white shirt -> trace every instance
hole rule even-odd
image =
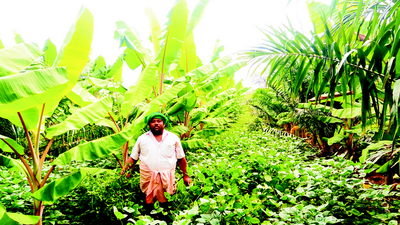
[[[159,143],[154,136],[151,131],[146,132],[138,138],[132,150],[131,157],[135,160],[139,159],[147,165],[151,170],[155,171],[159,171],[168,170],[176,166],[177,159],[181,159],[185,156],[179,137],[173,133],[168,131],[164,129],[162,139]]]

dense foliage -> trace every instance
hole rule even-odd
[[[398,150],[399,132],[399,109],[400,86],[399,73],[400,69],[399,56],[399,25],[400,21],[398,13],[400,2],[379,0],[365,1],[332,1],[331,6],[318,2],[309,2],[308,6],[311,19],[314,25],[314,29],[310,34],[297,31],[290,25],[281,30],[273,27],[261,29],[266,37],[259,46],[245,52],[243,56],[248,59],[254,70],[264,72],[268,70],[267,85],[283,90],[295,102],[300,102],[298,108],[304,109],[295,121],[289,121],[296,125],[306,128],[313,136],[313,142],[324,151],[336,152],[342,148],[346,150],[347,158],[371,164],[386,176],[387,184],[393,183],[393,174],[398,172],[396,165],[399,159]],[[311,92],[314,98],[308,97]]]
[[[160,207],[157,203],[152,214],[146,215],[143,205],[144,199],[140,192],[138,179],[139,175],[137,169],[131,178],[112,174],[90,176],[74,191],[56,202],[45,215],[46,224],[120,224],[118,217],[126,224],[147,224],[153,221],[176,221],[180,224],[194,223],[211,224],[284,224],[288,223],[317,224],[397,224],[399,202],[396,192],[391,191],[390,187],[371,184],[364,178],[367,172],[362,164],[346,160],[342,157],[326,158],[315,158],[312,153],[301,140],[267,133],[260,131],[243,131],[244,121],[248,120],[248,115],[242,115],[242,122],[212,140],[210,148],[187,152],[187,157],[190,165],[188,171],[194,182],[190,187],[185,187],[180,179],[178,183],[177,193],[170,198],[171,204]],[[26,206],[27,196],[16,196],[13,205],[14,209]],[[102,160],[99,166],[106,167],[113,164],[111,160]],[[10,201],[2,197],[2,202]],[[99,164],[99,160],[90,164]],[[9,175],[2,177],[13,177]]]

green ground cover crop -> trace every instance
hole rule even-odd
[[[248,131],[240,124],[213,139],[209,148],[188,152],[187,157],[190,164],[188,171],[194,183],[189,187],[184,186],[182,180],[178,181],[176,194],[170,197],[171,204],[160,207],[157,203],[152,215],[144,215],[143,198],[140,194],[137,169],[130,179],[111,174],[86,179],[79,188],[49,207],[44,220],[51,224],[154,224],[163,220],[173,220],[177,224],[344,224],[396,224],[399,217],[399,202],[396,191],[391,193],[388,186],[374,186],[365,189],[363,178],[368,171],[362,170],[362,164],[352,162],[339,157],[327,159],[311,157],[311,153],[300,140],[295,140],[288,137],[278,137],[259,131],[254,132]],[[3,198],[3,204],[7,204]]]

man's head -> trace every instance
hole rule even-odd
[[[154,136],[155,135],[160,135],[162,134],[166,124],[167,124],[168,120],[168,119],[165,115],[161,114],[163,113],[155,112],[146,117],[145,122],[149,125],[150,129]]]

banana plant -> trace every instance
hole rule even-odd
[[[71,28],[65,39],[63,46],[55,58],[53,52],[45,52],[54,50],[48,42],[44,53],[32,44],[22,43],[12,47],[1,49],[0,58],[6,59],[0,63],[1,72],[0,87],[0,115],[24,130],[28,145],[27,151],[14,140],[5,136],[0,136],[1,141],[0,148],[3,152],[14,153],[20,161],[0,154],[0,165],[17,170],[26,176],[33,194],[33,207],[34,215],[40,217],[38,224],[42,224],[42,218],[44,207],[44,201],[53,201],[57,198],[68,193],[84,178],[87,173],[93,173],[102,172],[97,169],[82,168],[77,172],[49,183],[47,181],[52,172],[57,165],[66,165],[72,160],[80,161],[98,158],[110,153],[124,144],[132,136],[128,131],[79,145],[71,150],[60,155],[52,164],[51,168],[45,173],[42,169],[55,136],[60,135],[70,130],[77,130],[89,123],[94,123],[111,109],[113,101],[109,98],[104,98],[82,108],[59,124],[49,127],[44,126],[45,117],[51,115],[58,102],[74,88],[82,71],[88,60],[93,32],[93,16],[89,10],[82,8],[76,21]],[[47,66],[55,59],[51,67],[37,68],[30,67],[33,63],[45,59]],[[44,151],[40,152],[39,144],[44,141],[49,141]],[[27,153],[32,162],[28,162],[25,153]],[[45,133],[46,138],[40,138]]]

